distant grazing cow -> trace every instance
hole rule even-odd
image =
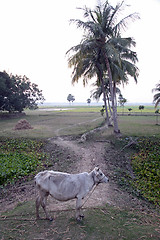
[[[77,198],[76,205],[76,218],[77,220],[81,220],[84,216],[81,214],[82,200],[93,188],[96,185],[100,183],[106,183],[109,181],[108,179],[97,166],[96,168],[95,166],[94,170],[89,173],[85,172],[77,174],[70,174],[61,172],[51,171],[45,171],[38,173],[35,177],[36,186],[39,191],[39,194],[36,200],[36,215],[38,220],[39,218],[39,210],[40,204],[42,207],[46,215],[46,219],[52,220],[53,219],[48,216],[48,214],[46,210],[46,202],[48,195],[50,195],[57,200],[62,201],[66,201]]]

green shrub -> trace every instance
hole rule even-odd
[[[4,184],[28,175],[32,172],[36,170],[39,165],[40,168],[42,164],[42,160],[46,157],[44,153],[41,150],[43,143],[39,141],[22,139],[4,139],[0,141],[0,185]]]
[[[141,139],[139,142],[139,152],[132,157],[132,165],[136,176],[136,180],[134,181],[134,185],[140,192],[145,198],[154,203],[160,205],[160,143],[159,139]]]

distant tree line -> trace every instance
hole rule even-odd
[[[42,94],[42,90],[39,90],[38,85],[34,84],[36,83],[31,83],[29,79],[25,76],[21,76],[10,74],[10,76],[7,72],[3,71],[5,72],[0,72],[0,110],[3,111],[15,112],[16,111],[21,112],[26,108],[32,109],[36,109],[38,106],[38,102],[42,102],[41,103],[45,100]]]

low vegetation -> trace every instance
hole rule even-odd
[[[133,184],[136,189],[138,189],[143,196],[150,201],[158,205],[160,205],[160,143],[159,139],[144,138],[144,139],[139,140],[139,150],[132,158],[132,163],[133,169],[135,173],[136,179],[135,179]]]
[[[139,136],[141,137],[122,137],[118,139],[114,139],[113,137],[111,141],[114,146],[113,155],[115,156],[109,159],[108,154],[106,160],[109,167],[113,173],[112,176],[114,179],[122,189],[127,191],[139,198],[144,199],[149,203],[150,202],[156,206],[160,206],[160,144],[159,137],[145,137]]]
[[[1,138],[0,141],[0,167],[1,165],[0,172],[0,185],[4,185],[5,184],[22,178],[29,175],[31,173],[42,166],[43,160],[45,158],[47,158],[47,155],[42,152],[43,141],[39,141],[26,139],[7,139]]]

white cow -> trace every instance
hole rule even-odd
[[[84,216],[81,214],[82,200],[92,189],[94,186],[100,183],[106,183],[109,181],[108,179],[97,166],[89,173],[85,172],[77,174],[70,174],[61,172],[53,171],[45,171],[38,173],[35,177],[36,186],[39,190],[39,194],[36,200],[36,215],[38,220],[39,218],[39,210],[40,204],[42,207],[46,215],[46,219],[52,220],[53,219],[48,216],[48,214],[46,210],[46,202],[48,195],[50,195],[57,200],[61,201],[65,201],[77,198],[76,205],[76,218],[77,220],[81,220]]]

